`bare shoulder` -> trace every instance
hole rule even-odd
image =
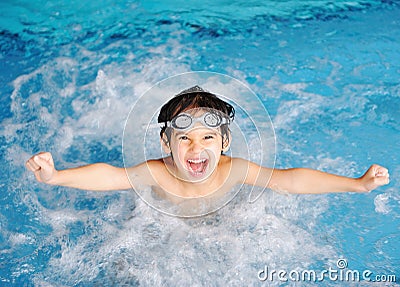
[[[136,165],[129,168],[127,169],[134,171],[143,169],[147,168],[148,169],[155,169],[163,167],[168,160],[167,158],[161,158],[159,159],[151,159]]]
[[[245,159],[226,156],[221,156],[220,163],[219,165],[222,171],[224,171],[224,175],[225,175],[227,179],[228,177],[230,182],[234,182],[236,184],[242,183],[245,181],[248,170],[249,166],[248,168],[249,161],[245,160]]]
[[[250,162],[247,160],[246,159],[233,157],[234,158],[231,158],[232,163],[236,165],[247,164]]]
[[[159,177],[165,169],[164,159],[153,159],[141,163],[137,165],[127,168],[127,173],[130,180],[138,184],[153,185],[155,184],[155,177]]]
[[[241,158],[231,158],[232,169],[235,170],[240,170],[244,171],[248,169],[249,169],[250,165],[254,164],[253,163],[245,159]]]
[[[152,159],[145,162],[145,163],[148,168],[151,172],[163,172],[167,171],[168,166],[173,166],[173,161],[171,157],[164,157],[166,158]]]
[[[256,170],[258,171],[260,169],[271,170],[270,168],[264,167],[254,162],[241,158],[232,158],[232,164],[234,168],[245,169],[246,169],[250,172]]]
[[[260,186],[266,187],[272,175],[273,169],[265,167],[263,167],[258,164],[245,159],[239,158],[232,158],[232,174],[239,180],[243,183]]]

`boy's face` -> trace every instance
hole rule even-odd
[[[220,159],[222,146],[222,138],[219,127],[215,128],[211,128],[202,124],[201,122],[197,122],[188,129],[183,130],[177,129],[172,130],[169,146],[177,171],[176,176],[184,180],[195,182],[206,180],[215,170],[218,165]],[[189,114],[194,118],[197,118],[202,116],[207,112],[202,109],[184,113]]]

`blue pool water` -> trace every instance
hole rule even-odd
[[[0,123],[1,192],[0,197],[0,286],[347,286],[397,286],[400,278],[400,198],[399,194],[400,158],[400,7],[397,1],[204,1],[200,4],[187,1],[67,1],[1,1],[0,6]],[[24,168],[25,161],[34,153],[45,150],[52,152],[58,169],[101,161],[122,167],[122,136],[125,120],[133,103],[154,84],[172,75],[197,70],[223,73],[243,81],[255,91],[271,115],[277,138],[277,168],[304,166],[349,176],[360,176],[373,162],[387,166],[391,175],[391,184],[368,194],[282,195],[268,191],[253,204],[247,203],[246,188],[228,205],[214,214],[194,219],[183,219],[167,216],[148,207],[131,191],[96,193],[39,184]],[[321,282],[278,281],[260,281],[257,274],[267,266],[272,270],[317,270],[338,269],[338,259],[346,259],[349,270],[370,270],[375,275],[396,275],[397,282],[375,283],[325,279]]]

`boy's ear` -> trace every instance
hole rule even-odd
[[[171,151],[170,147],[169,142],[165,133],[164,132],[161,138],[160,137],[160,142],[163,150],[166,154],[170,154],[171,152]]]
[[[232,139],[231,134],[232,133],[228,132],[227,138],[224,139],[223,142],[222,152],[224,153],[228,151],[230,147],[231,139]]]

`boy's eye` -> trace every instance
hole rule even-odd
[[[183,135],[184,136],[180,136],[179,139],[180,140],[188,140],[189,138],[188,137]]]
[[[203,138],[207,139],[205,140],[212,139],[215,137],[211,135],[208,135]]]

